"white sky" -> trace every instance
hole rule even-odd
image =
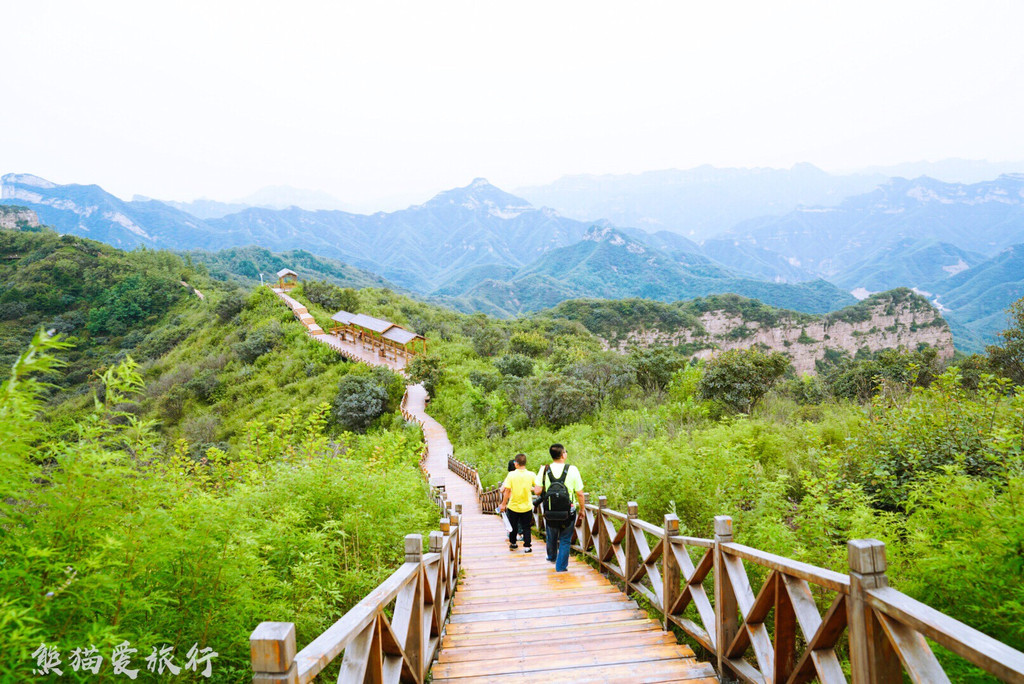
[[[570,173],[622,173],[710,164],[721,166],[787,166],[804,160],[831,169],[957,157],[998,161],[1024,159],[1024,1],[693,2],[521,2],[251,2],[48,2],[5,3],[0,51],[0,172],[30,172],[60,183],[96,183],[124,198],[136,193],[167,199],[235,199],[263,186],[282,184],[324,190],[352,203],[390,196],[423,198],[483,175],[505,189],[546,182]]]

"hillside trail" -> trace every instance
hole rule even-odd
[[[686,682],[708,684],[719,681],[711,665],[697,660],[689,646],[678,644],[675,638],[597,570],[571,555],[568,572],[556,573],[546,557],[544,540],[533,538],[533,554],[510,550],[504,526],[499,516],[482,514],[475,487],[450,470],[448,460],[454,451],[444,426],[426,413],[427,392],[421,384],[408,384],[404,408],[422,427],[427,453],[425,465],[432,483],[441,479],[449,501],[462,505],[462,570],[438,658],[430,671],[435,684],[558,682],[609,682],[627,684],[643,682]],[[404,375],[405,369],[334,335],[310,333],[311,338],[331,346],[350,359],[390,368]],[[274,289],[303,323],[304,306],[281,291]]]

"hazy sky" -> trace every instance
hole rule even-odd
[[[124,198],[136,193],[167,199],[236,198],[276,183],[324,190],[350,202],[395,195],[420,199],[483,175],[504,188],[546,182],[571,173],[621,173],[697,166],[786,166],[805,160],[831,170],[948,157],[1001,161],[1024,159],[1024,2],[863,2],[504,2],[162,2],[37,2],[5,3],[0,53],[0,172],[29,172],[63,183],[97,183]]]

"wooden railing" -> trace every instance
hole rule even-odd
[[[477,469],[457,459],[452,455],[448,455],[448,469],[475,487],[481,512],[487,514],[493,514],[501,502],[500,486],[489,489],[483,489]]]
[[[639,519],[637,503],[630,502],[625,513],[609,510],[605,497],[599,497],[596,506],[588,501],[582,523],[576,527],[573,548],[620,582],[624,591],[641,595],[662,615],[665,630],[675,625],[717,658],[718,672],[751,683],[797,684],[814,680],[827,684],[848,682],[836,649],[845,633],[853,684],[902,683],[905,672],[910,681],[931,684],[950,681],[927,642],[931,640],[1006,682],[1024,683],[1024,654],[887,586],[884,543],[876,540],[853,540],[848,543],[849,575],[805,564],[733,542],[732,518],[715,517],[713,539],[680,536],[677,516],[666,515],[660,527]],[[761,584],[755,593],[747,572],[748,564]],[[537,511],[538,528],[543,530],[543,516]],[[824,599],[824,614],[817,606]]]
[[[333,661],[341,655],[339,682],[424,681],[439,648],[461,565],[461,505],[457,505],[449,518],[441,518],[439,531],[430,532],[427,550],[423,546],[422,534],[407,535],[404,542],[405,562],[387,579],[323,633],[297,653],[294,622],[262,622],[250,636],[253,681],[286,684],[303,684],[311,681]]]

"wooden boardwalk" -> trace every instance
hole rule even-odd
[[[351,342],[322,330],[316,323],[313,316],[309,314],[305,305],[291,297],[284,291],[278,288],[270,288],[292,311],[295,316],[306,328],[311,338],[329,346],[343,356],[351,360],[371,365],[383,366],[399,373],[403,373],[407,362],[404,358],[391,356],[383,357],[368,345]]]
[[[503,524],[498,517],[480,514],[475,488],[448,470],[448,456],[453,451],[444,428],[425,413],[426,392],[418,385],[409,386],[406,409],[422,422],[428,448],[427,467],[432,479],[443,476],[448,499],[463,505],[463,576],[454,595],[452,615],[444,636],[439,657],[431,671],[434,683],[503,682],[719,682],[710,664],[698,662],[689,647],[681,645],[597,570],[571,556],[567,573],[555,573],[553,564],[547,562],[543,540],[533,540],[534,553],[509,552]]]

